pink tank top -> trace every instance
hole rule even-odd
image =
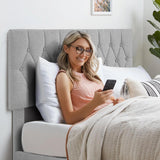
[[[71,91],[71,96],[73,108],[75,111],[80,109],[81,108],[93,99],[95,92],[96,91],[100,89],[103,89],[103,84],[101,83],[97,83],[89,80],[85,77],[84,73],[74,72],[73,72],[77,77],[79,80],[78,82],[74,82],[73,85],[73,89]],[[99,106],[94,109],[93,112],[94,113],[100,109],[111,103],[112,103],[109,99],[106,103]],[[60,70],[59,73],[61,72],[65,72],[64,70]]]
[[[103,89],[103,84],[101,83],[97,83],[89,80],[85,77],[84,73],[74,72],[73,72],[77,77],[79,80],[78,82],[74,82],[72,92],[71,90],[71,95],[72,103],[75,111],[76,110],[77,110],[81,108],[93,99],[95,91],[97,91],[99,89]],[[96,110],[98,109],[97,107]]]

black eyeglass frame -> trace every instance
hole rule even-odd
[[[93,52],[93,50],[91,49],[84,49],[83,47],[79,46],[69,45],[72,47],[76,49],[77,54],[81,54],[86,53],[84,54],[88,57],[90,57]],[[81,48],[81,50],[78,49]],[[85,52],[84,53],[84,51],[85,51]]]

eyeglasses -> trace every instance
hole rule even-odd
[[[84,49],[83,47],[70,45],[71,46],[76,49],[77,54],[79,54],[86,53],[84,54],[88,57],[90,57],[90,56],[92,53],[93,52],[92,49]],[[84,51],[85,51],[85,52],[84,53]]]

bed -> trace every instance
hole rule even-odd
[[[63,38],[69,31],[68,29],[64,30],[34,30],[19,29],[15,30],[10,30],[8,33],[8,108],[12,111],[13,115],[13,160],[63,160],[67,159],[65,155],[61,157],[55,153],[52,156],[43,154],[28,152],[24,152],[22,145],[22,128],[29,122],[32,124],[37,123],[39,126],[39,123],[45,123],[36,107],[35,92],[35,70],[37,62],[39,57],[42,57],[47,60],[51,62],[56,62],[57,57],[60,51]],[[127,29],[115,29],[117,30],[109,29],[89,29],[87,30],[82,30],[90,34],[97,49],[98,56],[102,57],[104,65],[120,67],[132,67],[132,35],[131,30]],[[69,135],[74,135],[74,131]],[[70,144],[73,143],[69,140]],[[73,145],[69,148],[71,148],[75,145]],[[81,127],[81,125],[77,127]]]

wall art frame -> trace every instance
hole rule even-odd
[[[92,16],[96,15],[99,16],[97,15],[101,16],[105,16],[112,15],[112,0],[91,0],[91,15],[94,15]]]

